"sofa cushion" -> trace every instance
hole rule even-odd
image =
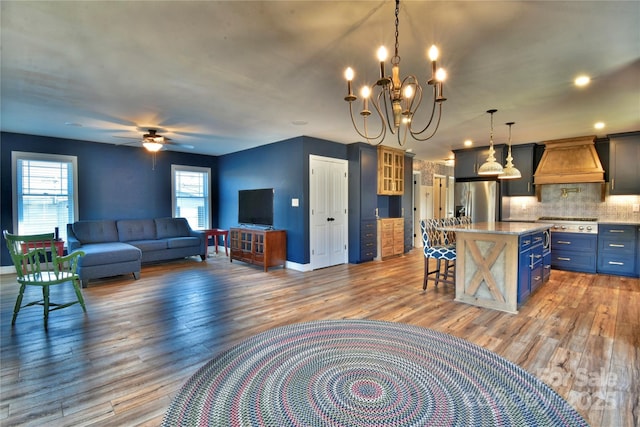
[[[153,219],[133,219],[131,220],[121,220],[117,221],[117,226],[119,241],[124,242],[148,240],[152,240],[156,239],[156,226]]]
[[[140,260],[142,256],[141,250],[129,244],[118,242],[107,242],[109,243],[89,244],[83,245],[81,249],[85,254],[79,261],[80,265],[84,267],[109,264]]]
[[[155,240],[139,240],[131,241],[127,242],[127,243],[136,247],[143,251],[143,252],[148,251],[164,250],[168,249],[168,243],[167,239],[157,239]]]
[[[194,247],[192,246],[198,247],[200,244],[200,239],[196,237],[177,237],[175,238],[171,238],[167,240],[168,248],[175,248]]]
[[[114,242],[118,242],[118,234],[115,220],[86,220],[75,222],[72,227],[74,233],[78,240],[83,244],[93,243]]]
[[[191,229],[186,219],[184,218],[159,218],[155,219],[156,229],[156,238],[161,239],[166,238],[181,237],[190,236]]]

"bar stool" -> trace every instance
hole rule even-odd
[[[444,223],[437,219],[423,219],[420,222],[425,260],[423,290],[426,290],[429,279],[433,280],[436,288],[440,282],[455,285],[455,267],[456,251],[455,244],[451,244],[448,240],[446,232],[442,232],[436,229]],[[436,260],[436,270],[430,270],[429,264],[430,259]],[[444,273],[441,272],[442,260],[445,260],[445,268]],[[449,268],[453,269],[453,278],[449,280]]]

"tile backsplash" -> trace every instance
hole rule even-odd
[[[542,216],[573,217],[594,217],[601,221],[606,220],[630,220],[635,222],[640,221],[640,212],[634,212],[634,205],[640,205],[640,195],[618,196],[606,194],[604,203],[601,199],[601,184],[554,184],[552,185],[542,185],[541,202],[535,197],[504,197],[502,201],[503,218],[526,220],[534,220]]]

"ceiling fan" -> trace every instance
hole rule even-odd
[[[174,142],[171,138],[163,136],[157,133],[157,129],[148,129],[147,133],[143,134],[142,139],[142,143],[143,147],[149,151],[155,153],[167,147],[165,146],[173,146],[180,147],[188,149],[192,149],[195,147],[193,145]],[[124,137],[113,136],[119,138],[125,138],[132,139],[134,138]]]

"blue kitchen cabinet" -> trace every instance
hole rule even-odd
[[[638,276],[637,263],[637,231],[638,227],[634,225],[610,224],[599,224],[598,237],[597,269],[598,273],[627,276],[633,277]]]

